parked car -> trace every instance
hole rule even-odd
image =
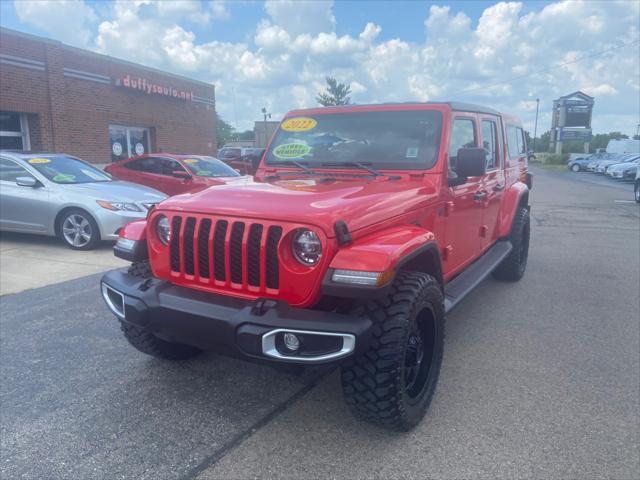
[[[637,167],[635,176],[634,191],[635,201],[640,204],[640,166]]]
[[[621,163],[610,165],[606,168],[606,175],[610,177],[618,179],[631,178],[631,179],[635,178],[635,172],[640,161],[640,157],[636,156],[637,157],[631,157],[631,160]]]
[[[587,164],[592,161],[590,156],[586,156],[584,157],[580,157],[569,160],[568,165],[567,165],[570,170],[574,172],[578,172],[586,170]]]
[[[611,159],[607,160],[602,160],[597,164],[595,169],[596,173],[600,173],[604,174],[609,166],[610,166],[622,163],[628,163],[634,160],[639,157],[636,155],[631,155],[627,154],[625,155],[621,155]]]
[[[223,147],[219,153],[219,157],[230,166],[243,174],[253,175],[256,170],[264,152],[264,148],[249,148],[245,147],[241,148],[237,147]]]
[[[120,236],[128,248],[115,253],[133,262],[128,272],[120,270],[107,273],[101,280],[102,295],[131,345],[144,353],[171,360],[190,358],[208,348],[257,362],[294,365],[341,364],[343,394],[355,415],[391,429],[407,430],[419,424],[433,397],[443,356],[445,315],[488,275],[512,282],[523,277],[527,263],[530,229],[527,147],[523,128],[519,120],[485,107],[453,102],[343,106],[291,111],[280,125],[253,181],[245,185],[211,188],[192,195],[172,197],[153,210],[148,219],[128,225]]]
[[[605,152],[599,153],[593,155],[589,157],[589,163],[588,161],[585,167],[585,171],[594,172],[599,162],[617,158],[619,158],[619,155]]]
[[[240,174],[228,165],[216,158],[208,156],[190,155],[182,155],[163,153],[147,154],[122,160],[107,166],[105,170],[116,178],[148,186],[165,193],[170,196],[190,192],[196,192],[212,186],[225,184],[242,178]]]
[[[144,219],[151,207],[167,197],[162,193],[146,187],[112,179],[110,175],[79,159],[66,154],[34,153],[19,153],[0,150],[0,230],[57,236],[73,249],[86,250],[93,248],[102,240],[116,240],[122,227],[131,221]]]

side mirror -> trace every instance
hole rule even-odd
[[[183,180],[191,179],[192,177],[190,174],[183,170],[175,170],[177,171],[172,171],[172,176],[179,179],[185,179]]]
[[[17,177],[16,180],[16,184],[19,186],[34,188],[38,186],[39,182],[33,177],[27,176],[23,176],[25,177]]]
[[[462,178],[483,176],[486,171],[486,157],[487,153],[485,149],[481,148],[462,148],[457,151],[456,173]]]

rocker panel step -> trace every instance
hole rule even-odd
[[[445,311],[448,313],[471,291],[494,270],[511,251],[513,247],[510,241],[506,240],[499,241],[490,248],[478,259],[445,285]]]

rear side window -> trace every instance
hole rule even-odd
[[[497,131],[495,122],[488,120],[482,120],[482,133],[483,147],[486,152],[486,169],[488,170],[493,169],[498,167],[497,142]]]
[[[451,172],[456,172],[457,154],[458,150],[462,148],[474,148],[477,144],[477,137],[474,120],[470,118],[456,118],[453,123],[452,133],[450,142],[449,155],[449,168]]]
[[[507,125],[507,139],[509,154],[510,157],[517,157],[526,154],[526,142],[524,138],[524,132],[522,128],[512,125]]]

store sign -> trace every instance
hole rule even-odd
[[[178,89],[171,86],[155,83],[145,78],[137,77],[133,77],[127,74],[126,76],[116,80],[116,85],[122,87],[141,91],[150,95],[159,95],[192,101],[194,97],[193,92]]]

